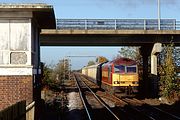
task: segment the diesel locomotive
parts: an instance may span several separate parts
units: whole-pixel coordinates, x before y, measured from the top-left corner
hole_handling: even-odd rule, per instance
[[[82,68],[82,74],[83,74],[91,78],[91,80],[99,86],[114,93],[115,92],[125,92],[129,94],[134,93],[138,91],[139,82],[138,73],[138,67],[136,61],[133,60],[128,58],[118,58],[112,61],[94,65],[85,67]]]

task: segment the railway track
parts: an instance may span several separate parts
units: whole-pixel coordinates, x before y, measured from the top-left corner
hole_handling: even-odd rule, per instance
[[[134,98],[135,99],[124,98],[126,99],[121,99],[126,102],[131,106],[132,106],[136,109],[142,113],[147,116],[150,116],[148,117],[152,120],[180,120],[180,117],[174,115],[160,109],[156,107],[152,106],[149,105],[139,100]]]
[[[106,96],[106,98],[111,100],[112,101],[119,102],[121,103],[120,107],[116,108],[120,113],[121,111],[121,115],[126,116],[125,119],[126,120],[128,119],[133,120],[164,120],[180,120],[180,117],[174,115],[164,111],[156,107],[148,105],[149,104],[144,103],[144,102],[134,98],[133,99],[125,98],[119,98],[116,96],[110,94],[106,92],[98,94],[98,96]],[[100,95],[102,94],[107,94],[105,95]]]
[[[97,96],[89,86],[84,82],[83,81],[81,77],[80,78],[79,74],[74,74],[78,89],[79,89],[79,93],[87,115],[87,119],[92,120],[100,119],[115,120],[120,120],[120,119],[110,108],[101,98]],[[97,106],[98,102],[101,109],[94,110],[92,104],[93,103],[89,101],[93,101],[94,104],[95,102]],[[87,99],[88,98],[90,99]]]
[[[146,115],[134,107],[130,105],[126,101],[122,100],[119,98],[111,94],[108,93],[110,92],[99,92],[99,91],[97,92],[98,96],[102,97],[106,97],[106,99],[108,99],[118,104],[116,104],[117,108],[116,106],[116,112],[118,111],[122,119],[123,120],[152,120],[150,116]]]

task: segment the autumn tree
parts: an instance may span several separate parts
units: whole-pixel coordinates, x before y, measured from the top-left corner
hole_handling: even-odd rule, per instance
[[[87,65],[88,66],[95,65],[95,62],[92,60],[90,60]]]
[[[43,68],[42,83],[45,86],[47,86],[54,89],[58,89],[60,84],[64,83],[63,82],[63,80],[65,80],[69,79],[70,68],[70,64],[68,59],[62,59],[64,60],[59,60],[59,64],[58,62],[57,64],[50,67],[50,65],[45,65],[44,63]]]
[[[103,56],[99,56],[96,58],[96,62],[99,63],[103,63],[108,61],[109,60],[105,57]]]
[[[52,79],[56,81],[58,83],[59,83],[63,80],[67,80],[69,77],[69,72],[70,68],[69,70],[70,64],[68,59],[62,59],[64,60],[59,60],[59,64],[58,62],[57,64],[53,70],[52,77]]]
[[[139,47],[134,47],[128,46],[130,47],[121,47],[119,52],[118,50],[118,54],[119,53],[116,58],[120,57],[124,57],[135,60],[135,62],[136,60],[138,64],[142,64],[142,62],[141,58],[142,58],[139,51]]]
[[[49,66],[43,63],[43,70],[42,74],[43,72],[42,77],[42,85],[45,86],[49,86],[52,82],[51,75],[53,71]]]
[[[180,47],[175,47],[174,51],[173,52],[175,60],[175,64],[176,66],[180,66]]]
[[[176,76],[176,67],[174,57],[175,55],[173,54],[174,48],[174,44],[172,43],[168,44],[170,45],[164,46],[163,52],[164,56],[165,57],[161,57],[162,59],[161,64],[162,64],[160,68],[160,91],[161,89],[160,95],[167,98],[171,98],[179,91],[179,87]]]

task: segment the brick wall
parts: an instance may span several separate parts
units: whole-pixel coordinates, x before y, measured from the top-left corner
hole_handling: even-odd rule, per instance
[[[17,102],[22,100],[26,100],[26,104],[29,104],[33,99],[33,85],[32,76],[0,76],[0,110],[1,110]]]

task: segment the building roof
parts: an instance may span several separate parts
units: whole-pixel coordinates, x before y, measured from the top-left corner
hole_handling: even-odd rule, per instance
[[[35,18],[41,29],[55,29],[56,27],[56,22],[55,17],[54,10],[52,5],[42,4],[43,3],[33,4],[9,4],[3,3],[1,4],[0,5],[0,12],[22,12],[20,11],[27,12],[32,12],[33,14],[33,18]]]

